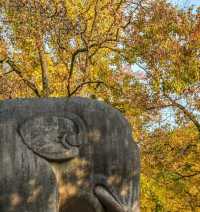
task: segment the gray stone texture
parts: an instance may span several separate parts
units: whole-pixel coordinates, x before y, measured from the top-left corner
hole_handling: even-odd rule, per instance
[[[139,155],[139,150],[137,144],[132,140],[131,129],[128,123],[121,113],[105,103],[80,97],[66,98],[30,99],[8,100],[0,102],[0,212],[102,212],[134,212],[139,211],[139,176],[140,172]]]

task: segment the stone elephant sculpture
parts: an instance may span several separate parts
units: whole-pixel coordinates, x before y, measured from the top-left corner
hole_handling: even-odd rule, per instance
[[[7,212],[12,211],[19,212],[88,212],[134,212],[139,211],[139,176],[140,172],[139,157],[139,150],[137,145],[133,140],[131,134],[131,130],[128,123],[121,113],[105,103],[80,97],[73,97],[71,98],[60,98],[9,100],[0,102],[0,212]]]

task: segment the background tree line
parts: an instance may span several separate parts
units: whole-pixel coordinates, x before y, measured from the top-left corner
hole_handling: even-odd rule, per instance
[[[192,8],[182,10],[175,7],[165,0],[23,0],[0,0],[0,99],[7,99],[32,97],[71,96],[78,95],[101,99],[119,109],[127,117],[133,128],[134,136],[141,147],[142,159],[142,178],[141,205],[142,211],[200,211],[200,117],[200,10]]]

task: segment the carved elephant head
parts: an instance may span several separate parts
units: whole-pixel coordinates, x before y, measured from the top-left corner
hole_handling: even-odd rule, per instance
[[[79,155],[79,148],[81,144],[86,143],[87,139],[85,135],[86,130],[83,121],[76,115],[72,113],[66,113],[64,117],[60,116],[51,116],[51,114],[32,117],[27,120],[20,126],[19,131],[20,134],[23,139],[24,143],[36,154],[50,161],[54,161],[61,162],[75,157]]]
[[[21,142],[34,157],[49,165],[47,166],[52,169],[56,179],[56,189],[58,193],[56,201],[57,206],[53,211],[66,212],[82,212],[134,212],[139,211],[138,201],[139,197],[139,151],[137,145],[133,142],[130,128],[127,122],[119,112],[111,107],[101,102],[84,98],[75,97],[67,99],[56,99],[22,100],[20,102],[5,103],[8,107],[10,111],[15,110],[13,116],[16,121],[16,131],[20,138]]]

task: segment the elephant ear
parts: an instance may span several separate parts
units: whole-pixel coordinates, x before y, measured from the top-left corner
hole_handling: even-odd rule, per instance
[[[47,115],[30,118],[23,123],[19,128],[19,133],[22,138],[24,143],[35,153],[40,156],[48,160],[55,161],[63,161],[74,157],[79,154],[79,148],[82,144],[87,142],[86,134],[86,130],[85,126],[83,122],[78,116],[74,114],[69,113],[64,116],[66,117],[53,116]]]

